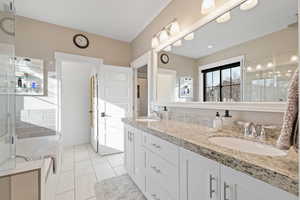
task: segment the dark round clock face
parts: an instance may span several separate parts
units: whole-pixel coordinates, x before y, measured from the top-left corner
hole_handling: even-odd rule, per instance
[[[88,47],[89,46],[89,42],[88,38],[84,35],[80,34],[76,34],[73,38],[73,41],[76,46],[83,49]]]
[[[160,58],[162,63],[165,64],[169,63],[169,56],[166,54],[161,54]]]

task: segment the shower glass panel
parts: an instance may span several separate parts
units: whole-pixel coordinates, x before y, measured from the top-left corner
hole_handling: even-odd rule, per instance
[[[14,46],[15,40],[15,18],[13,2],[5,0],[0,0],[0,170],[10,169],[15,167],[15,147],[14,143],[15,125],[15,70],[14,64],[15,60]]]

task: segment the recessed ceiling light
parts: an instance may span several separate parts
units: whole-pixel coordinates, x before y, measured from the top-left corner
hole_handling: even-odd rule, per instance
[[[177,47],[182,45],[182,40],[180,40],[176,41],[173,45],[173,46]]]
[[[208,45],[208,48],[211,49],[213,48],[213,45]]]
[[[261,66],[260,64],[256,66],[257,71],[258,70],[262,69],[262,64]]]
[[[164,50],[164,51],[168,52],[172,51],[172,46],[171,45],[167,46]]]
[[[164,42],[169,39],[169,36],[166,30],[165,29],[161,31],[159,37],[160,42]]]
[[[190,41],[188,40],[193,40],[194,38],[194,33],[192,33],[188,34],[188,35],[184,37],[184,39]]]
[[[203,0],[202,3],[201,8],[201,12],[202,14],[206,14],[213,10],[215,7],[215,0]]]
[[[253,8],[258,4],[258,0],[247,0],[245,3],[241,4],[240,9],[243,10],[249,10]]]
[[[223,23],[228,22],[231,18],[231,16],[230,12],[228,12],[224,14],[216,19],[216,22],[219,23]]]
[[[294,55],[290,58],[291,63],[292,62],[294,62],[298,61],[298,56]]]
[[[271,68],[275,65],[271,62],[269,62],[267,65],[268,68]]]

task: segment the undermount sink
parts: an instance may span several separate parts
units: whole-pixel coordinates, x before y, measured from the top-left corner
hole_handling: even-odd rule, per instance
[[[141,122],[156,122],[161,120],[157,118],[138,118],[140,119],[136,119],[136,121]]]
[[[270,145],[264,144],[243,139],[230,137],[213,137],[209,138],[209,141],[217,145],[227,148],[240,151],[242,152],[255,154],[259,155],[270,156],[283,156],[287,155],[287,152],[276,148]]]

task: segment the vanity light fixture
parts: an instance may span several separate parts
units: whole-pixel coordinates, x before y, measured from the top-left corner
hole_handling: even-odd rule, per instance
[[[297,62],[299,58],[297,57],[299,56],[293,55],[290,59],[291,62]]]
[[[215,8],[215,0],[203,0],[202,2],[201,9],[201,13],[203,14],[207,14]]]
[[[245,3],[241,4],[240,9],[245,11],[248,10],[253,9],[258,4],[258,0],[247,0]]]
[[[170,37],[171,36],[178,34],[180,31],[180,27],[178,21],[176,19],[171,22],[171,23],[164,27],[163,28],[162,30],[153,36],[151,43],[152,48],[156,48],[157,47],[162,43],[168,40]]]
[[[229,12],[226,13],[216,19],[216,22],[219,23],[223,23],[228,22],[231,18],[231,13]]]
[[[157,48],[159,45],[159,40],[157,36],[155,35],[152,39],[152,45],[151,43],[152,48]]]
[[[182,40],[180,40],[176,41],[173,45],[174,47],[178,47],[182,45]]]
[[[194,33],[193,32],[184,37],[185,40],[189,41],[194,39]]]
[[[164,50],[164,51],[168,52],[172,51],[172,46],[171,45],[167,46]]]
[[[166,29],[164,29],[160,32],[159,37],[160,42],[164,42],[169,39],[169,35]]]
[[[170,28],[170,33],[171,35],[175,35],[179,33],[180,32],[180,28],[179,24],[177,20],[176,20],[169,25],[170,26],[169,30]]]

